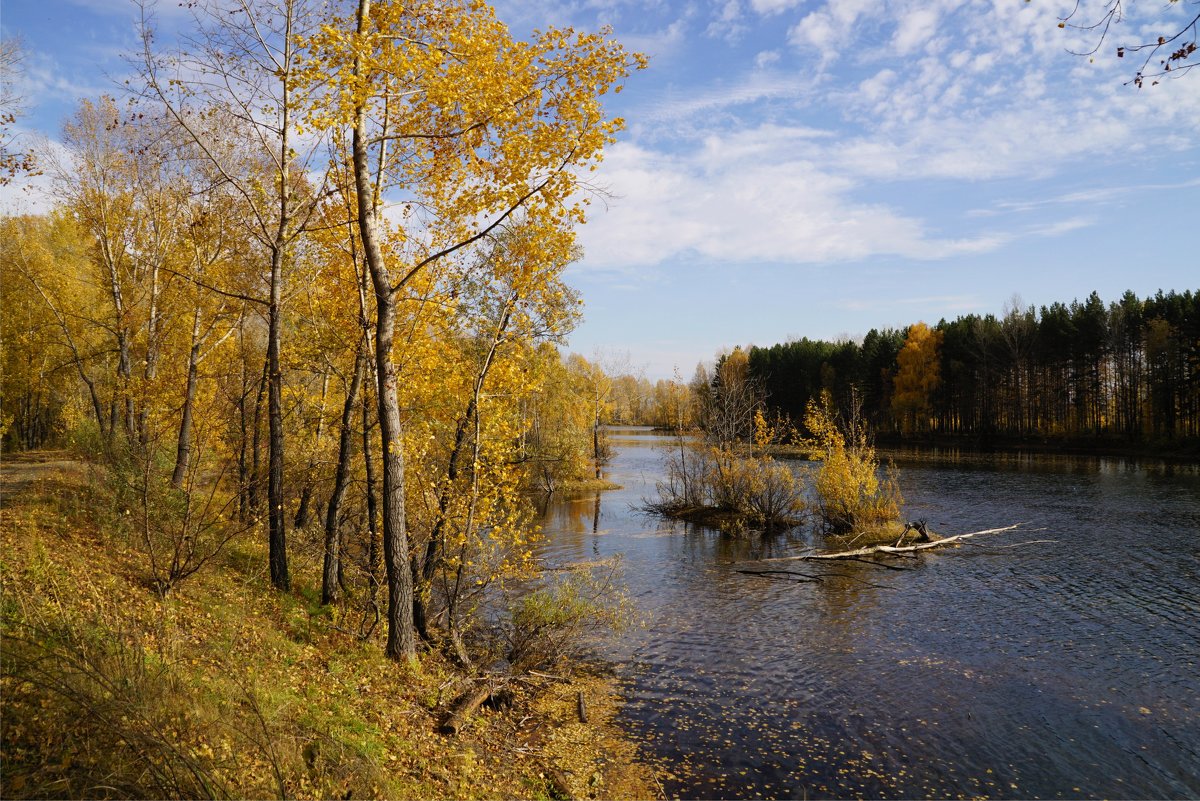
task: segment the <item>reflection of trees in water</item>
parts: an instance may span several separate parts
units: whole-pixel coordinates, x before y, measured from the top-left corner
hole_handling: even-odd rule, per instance
[[[550,544],[573,557],[583,558],[585,550],[589,549],[593,555],[600,555],[599,541],[602,504],[601,493],[596,492],[585,496],[561,499],[549,494],[541,498],[538,505],[542,528]]]

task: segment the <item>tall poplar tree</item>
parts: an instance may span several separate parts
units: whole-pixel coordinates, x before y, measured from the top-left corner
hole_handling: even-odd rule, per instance
[[[388,655],[409,661],[416,658],[408,536],[405,519],[405,469],[398,387],[400,377],[394,357],[397,309],[411,281],[433,265],[488,236],[519,208],[530,221],[568,227],[584,219],[577,172],[592,167],[623,122],[605,117],[600,98],[643,61],[606,36],[555,29],[536,34],[530,42],[515,41],[487,4],[473,0],[407,4],[359,0],[313,38],[306,80],[315,87],[333,75],[332,96],[310,111],[309,120],[318,129],[348,124],[352,130],[351,158],[358,212],[357,227],[376,300],[375,356],[383,466],[383,536],[388,588]],[[388,224],[381,213],[385,198],[404,205],[399,220]]]

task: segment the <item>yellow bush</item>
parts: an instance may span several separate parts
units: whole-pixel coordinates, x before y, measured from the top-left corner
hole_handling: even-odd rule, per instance
[[[865,426],[856,421],[840,426],[829,394],[823,391],[819,400],[809,401],[804,422],[812,437],[805,443],[811,458],[822,461],[814,481],[819,516],[829,530],[841,533],[859,529],[880,527],[899,518],[899,506],[903,501],[895,476],[890,471],[881,481],[878,461]]]

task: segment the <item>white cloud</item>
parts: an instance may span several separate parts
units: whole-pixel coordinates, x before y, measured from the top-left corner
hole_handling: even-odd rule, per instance
[[[705,36],[709,38],[721,39],[732,44],[737,42],[747,30],[747,26],[742,22],[743,16],[740,0],[728,0],[721,7],[715,18],[710,22],[705,31]]]
[[[700,146],[681,155],[665,155],[628,143],[613,147],[601,173],[617,197],[606,214],[596,215],[581,233],[588,266],[620,269],[659,264],[674,259],[690,257],[717,262],[822,263],[890,254],[916,258],[934,258],[993,249],[1005,240],[993,234],[942,239],[927,232],[921,221],[882,204],[857,199],[858,186],[852,179],[829,172],[780,144],[789,138],[776,129],[762,129],[735,135],[710,137]]]
[[[687,17],[681,17],[674,20],[662,28],[650,33],[620,33],[618,37],[624,46],[631,51],[644,53],[652,58],[661,58],[675,53],[685,43],[688,27]]]
[[[764,50],[755,55],[755,67],[761,70],[778,63],[781,57],[777,50]]]
[[[930,39],[936,31],[939,15],[936,9],[928,7],[921,7],[904,14],[900,19],[896,29],[892,44],[896,51],[903,55],[911,53]]]
[[[858,91],[860,96],[868,102],[875,103],[886,98],[891,93],[893,84],[897,76],[892,69],[884,68],[870,78],[864,80],[859,84]]]
[[[795,7],[799,4],[801,0],[750,0],[750,7],[758,14],[764,16],[773,16]]]
[[[816,50],[821,57],[822,66],[831,61],[836,54],[848,52],[853,30],[860,17],[866,15],[876,5],[869,0],[838,0],[838,2],[830,3],[822,10],[811,12],[788,31],[788,43],[801,50]]]
[[[1136,184],[1116,186],[1096,187],[1069,192],[1050,197],[997,202],[992,208],[971,209],[967,214],[973,217],[991,217],[1008,213],[1023,213],[1061,206],[1077,207],[1106,205],[1122,201],[1137,204],[1145,203],[1145,194],[1172,193],[1200,187],[1200,178],[1177,182]]]
[[[0,185],[0,215],[45,214],[52,210],[54,203],[52,170],[44,169],[42,174],[33,176],[18,176],[6,185]],[[70,152],[58,142],[49,140],[37,133],[18,129],[12,146],[23,151],[32,150],[43,168],[56,161],[66,164],[70,163]]]
[[[928,5],[878,8],[864,0],[837,0],[809,12],[787,33],[791,44],[813,48],[823,67],[837,54],[839,76],[857,58],[858,82],[815,80],[810,70],[762,69],[777,60],[777,51],[759,51],[742,77],[657,103],[639,117],[659,124],[643,128],[641,141],[614,147],[601,173],[619,199],[582,232],[588,265],[618,268],[659,264],[688,257],[720,263],[759,262],[807,263],[848,261],[883,255],[925,260],[992,251],[1024,238],[1060,236],[1096,223],[1090,216],[1046,217],[1034,225],[1012,220],[981,230],[979,216],[962,210],[913,212],[901,193],[889,192],[887,202],[877,200],[876,184],[899,186],[933,180],[968,186],[997,179],[1025,179],[1052,176],[1077,163],[1193,146],[1200,129],[1200,82],[1179,82],[1156,95],[1117,90],[1095,69],[1079,77],[1068,74],[1078,60],[1064,53],[1055,22],[1058,3],[1032,14],[980,0],[962,8],[952,0],[932,0]],[[863,45],[867,39],[887,43],[878,53]],[[952,28],[959,40],[954,47],[946,31]]]
[[[715,120],[733,112],[736,108],[762,102],[780,101],[792,103],[812,91],[811,80],[803,74],[768,70],[758,70],[737,81],[658,99],[651,106],[638,111],[637,118],[644,122],[681,124],[681,133],[686,134],[699,126],[705,129],[720,129]]]

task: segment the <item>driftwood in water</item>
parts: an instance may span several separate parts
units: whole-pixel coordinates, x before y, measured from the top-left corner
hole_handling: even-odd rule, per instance
[[[904,529],[900,536],[894,544],[895,547],[901,546],[905,538],[911,530],[916,532],[914,541],[918,543],[927,543],[933,541],[927,530],[926,521],[922,520],[911,522],[906,522]]]
[[[902,555],[947,546],[980,535],[1016,530],[1023,524],[1018,523],[1009,526],[966,533],[908,546],[873,545],[846,551],[828,553],[806,554],[790,557],[784,557],[762,560],[767,562],[780,561],[815,560],[858,560],[863,557],[875,555]]]

